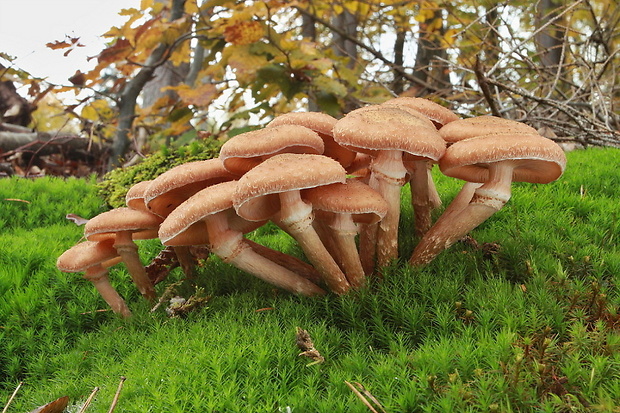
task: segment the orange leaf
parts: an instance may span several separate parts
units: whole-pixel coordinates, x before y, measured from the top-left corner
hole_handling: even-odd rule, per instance
[[[261,39],[264,33],[263,27],[259,22],[250,20],[251,21],[238,21],[233,24],[226,27],[224,31],[224,36],[226,41],[236,45],[242,45],[254,43]]]
[[[109,64],[125,58],[129,53],[131,49],[129,41],[126,39],[118,39],[113,45],[103,50],[97,57],[99,63]]]
[[[207,83],[191,89],[188,85],[183,85],[176,88],[175,89],[181,99],[187,104],[202,107],[207,107],[217,95],[218,91],[215,85]]]
[[[59,49],[71,47],[71,44],[65,41],[58,41],[58,40],[54,42],[50,42],[46,43],[46,46],[54,50]]]

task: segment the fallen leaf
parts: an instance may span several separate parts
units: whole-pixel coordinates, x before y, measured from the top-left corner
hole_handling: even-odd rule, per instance
[[[298,348],[303,351],[298,356],[304,356],[309,358],[314,360],[306,366],[308,366],[321,363],[325,361],[324,357],[319,353],[314,346],[313,342],[307,330],[297,327],[296,338],[296,344]]]
[[[62,413],[67,406],[69,401],[69,396],[65,396],[58,399],[43,406],[37,408],[29,413]]]
[[[76,225],[80,226],[85,224],[90,220],[81,217],[75,214],[74,214],[71,213],[66,215],[66,219],[67,219],[74,222]]]

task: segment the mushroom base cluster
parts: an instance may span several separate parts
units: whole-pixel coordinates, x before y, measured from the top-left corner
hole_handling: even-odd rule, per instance
[[[219,156],[210,160],[189,162],[170,169],[152,180],[137,183],[127,191],[125,207],[109,210],[89,220],[85,227],[85,241],[69,249],[58,258],[57,267],[65,272],[83,272],[86,279],[90,280],[113,311],[126,318],[131,315],[130,309],[109,282],[108,268],[121,262],[125,264],[133,282],[146,300],[156,300],[154,286],[139,258],[137,239],[159,238],[164,245],[173,249],[186,275],[192,276],[194,261],[190,246],[205,246],[225,262],[288,292],[306,296],[346,293],[363,287],[369,277],[398,257],[398,226],[401,210],[400,197],[402,186],[410,184],[415,226],[408,233],[419,240],[408,262],[414,266],[425,265],[501,208],[511,197],[511,182],[549,183],[561,177],[566,164],[565,154],[556,143],[538,134],[536,130],[520,122],[489,116],[462,119],[445,107],[426,99],[401,97],[352,111],[340,119],[318,112],[296,112],[278,116],[264,128],[235,136],[223,144]],[[297,241],[305,256],[305,261],[248,240],[245,235],[270,221]],[[464,180],[463,188],[434,223],[430,213],[441,204],[430,171],[436,164],[445,175]]]

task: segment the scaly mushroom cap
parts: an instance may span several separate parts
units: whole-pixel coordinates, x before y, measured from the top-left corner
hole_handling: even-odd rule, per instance
[[[444,140],[449,143],[453,143],[462,140],[488,134],[503,133],[522,133],[537,134],[537,130],[529,126],[524,123],[512,120],[489,115],[456,120],[442,127],[438,132]]]
[[[324,150],[322,154],[336,160],[346,168],[352,163],[357,153],[343,147],[336,142],[333,137],[333,128],[337,121],[337,119],[327,114],[320,112],[292,112],[280,115],[272,120],[267,126],[269,128],[286,124],[301,125],[314,131],[324,140]]]
[[[147,188],[144,195],[146,204],[149,210],[160,217],[165,217],[179,205],[191,196],[200,190],[214,184],[235,179],[239,177],[224,168],[221,159],[216,158],[207,160],[190,162],[176,166],[155,178]]]
[[[226,169],[238,175],[242,175],[269,157],[281,153],[297,153],[322,154],[324,150],[324,143],[320,136],[312,130],[301,125],[284,124],[277,126],[273,126],[236,135],[223,144],[220,153],[220,157]]]
[[[135,183],[128,191],[125,198],[127,207],[138,210],[149,211],[145,203],[144,195],[147,188],[150,184],[152,180],[148,180]]]
[[[380,150],[397,150],[416,156],[436,161],[442,156],[445,150],[445,143],[430,121],[421,119],[402,109],[395,107],[377,105],[354,110],[338,121],[334,128],[334,139],[341,145],[355,151],[369,154],[373,156]]]
[[[251,221],[259,221],[268,219],[280,210],[279,193],[295,190],[299,190],[339,182],[346,182],[346,171],[338,162],[331,158],[321,155],[297,154],[280,154],[266,160],[248,172],[239,179],[239,183],[233,197],[233,203],[238,215]]]
[[[114,234],[118,232],[125,231],[133,232],[133,239],[145,239],[157,237],[157,230],[163,219],[149,212],[137,210],[126,207],[123,207],[104,212],[89,220],[86,224],[84,230],[85,237],[90,241],[96,241],[109,238]]]
[[[366,224],[374,224],[381,220],[387,212],[388,208],[387,202],[381,197],[379,193],[371,188],[367,184],[355,179],[347,179],[346,183],[336,183],[308,189],[302,191],[302,198],[311,203],[318,218],[323,214],[327,218],[336,213],[347,214],[351,214],[354,222]]]
[[[417,111],[423,114],[432,121],[436,128],[439,129],[449,123],[461,119],[454,112],[428,99],[412,97],[397,97],[382,103],[382,105],[409,108]]]
[[[82,272],[89,268],[109,261],[119,256],[114,246],[114,238],[108,238],[100,242],[92,241],[85,241],[72,247],[61,255],[57,260],[56,267],[63,272]]]
[[[439,163],[440,169],[445,175],[472,182],[486,182],[489,176],[488,171],[488,164],[504,161],[514,162],[516,166],[513,173],[513,181],[536,183],[548,183],[557,179],[562,175],[566,165],[566,157],[561,148],[553,141],[535,133],[496,133],[463,140],[455,143],[448,148]]]
[[[232,195],[237,185],[237,181],[229,181],[210,186],[200,191],[195,194],[176,208],[164,221],[159,228],[159,238],[164,245],[191,245],[193,243],[187,244],[191,239],[204,241],[193,245],[208,244],[208,237],[205,225],[202,221],[206,216],[229,209],[233,208]]]

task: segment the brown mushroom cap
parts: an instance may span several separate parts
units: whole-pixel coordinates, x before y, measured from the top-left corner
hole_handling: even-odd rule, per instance
[[[512,120],[489,115],[456,120],[442,127],[438,132],[444,140],[449,143],[453,143],[465,139],[488,134],[503,133],[522,133],[537,134],[537,130],[524,123]]]
[[[321,185],[326,185],[337,182],[346,182],[346,172],[340,163],[331,158],[321,155],[299,154],[280,154],[266,160],[248,172],[239,179],[239,183],[233,197],[234,208],[241,217],[253,221],[259,221],[268,219],[281,209],[278,193],[309,188]]]
[[[149,212],[137,210],[126,207],[122,207],[101,213],[87,222],[84,229],[85,237],[90,241],[96,241],[110,238],[112,234],[123,231],[129,231],[134,233],[134,239],[145,239],[144,236],[157,237],[157,230],[163,219]]]
[[[431,120],[437,129],[439,129],[449,123],[460,119],[455,113],[441,105],[430,100],[422,98],[410,97],[396,97],[385,102],[381,105],[389,106],[404,107],[415,110],[423,114]]]
[[[218,158],[208,160],[188,162],[174,167],[155,178],[147,188],[144,195],[146,205],[150,211],[161,217],[165,217],[173,210],[192,195],[208,186],[222,182],[232,180],[238,177],[224,168],[222,161]]]
[[[229,181],[213,185],[198,192],[180,205],[167,217],[161,225],[159,231],[159,237],[164,245],[183,245],[178,243],[188,242],[183,238],[192,237],[197,237],[203,236],[204,244],[208,243],[208,237],[205,225],[202,221],[206,216],[229,209],[233,208],[232,197],[233,193],[237,185],[237,181]],[[189,231],[191,227],[196,224],[198,231]]]
[[[387,212],[388,208],[387,202],[381,197],[379,193],[371,188],[367,184],[355,179],[347,179],[346,183],[336,183],[308,189],[302,191],[302,198],[310,202],[318,218],[323,213],[328,213],[327,217],[333,213],[351,214],[354,222],[366,224],[371,224],[376,223],[382,219]]]
[[[139,210],[148,211],[148,209],[145,203],[145,192],[147,188],[150,184],[152,180],[145,180],[147,181],[142,181],[135,184],[129,189],[125,196],[126,204],[130,208]]]
[[[471,182],[486,182],[489,176],[488,169],[488,164],[504,161],[510,161],[516,164],[513,174],[513,181],[536,183],[547,183],[555,180],[561,176],[565,168],[566,158],[561,148],[554,142],[537,134],[513,133],[496,133],[463,140],[455,143],[448,148],[439,163],[440,169],[445,175],[465,180]]]
[[[324,143],[320,136],[312,130],[301,125],[283,124],[236,135],[223,144],[220,153],[220,157],[226,169],[238,175],[242,175],[269,157],[281,153],[299,153],[322,154],[324,150]]]
[[[59,270],[66,272],[82,272],[91,267],[96,265],[101,264],[118,257],[118,253],[114,247],[114,238],[108,238],[100,242],[92,241],[85,241],[72,247],[61,255],[57,260],[56,264]]]
[[[415,116],[405,110],[395,107],[377,105],[354,110],[338,121],[334,128],[334,138],[341,145],[355,151],[369,154],[373,156],[380,150],[398,150],[417,156],[437,161],[445,151],[445,143],[431,123]]]
[[[327,114],[319,112],[292,112],[280,115],[272,120],[267,126],[268,128],[281,125],[288,124],[301,125],[314,131],[324,140],[324,150],[322,154],[336,160],[346,168],[352,163],[357,153],[343,147],[336,142],[333,137],[333,128],[337,121],[337,119]]]

